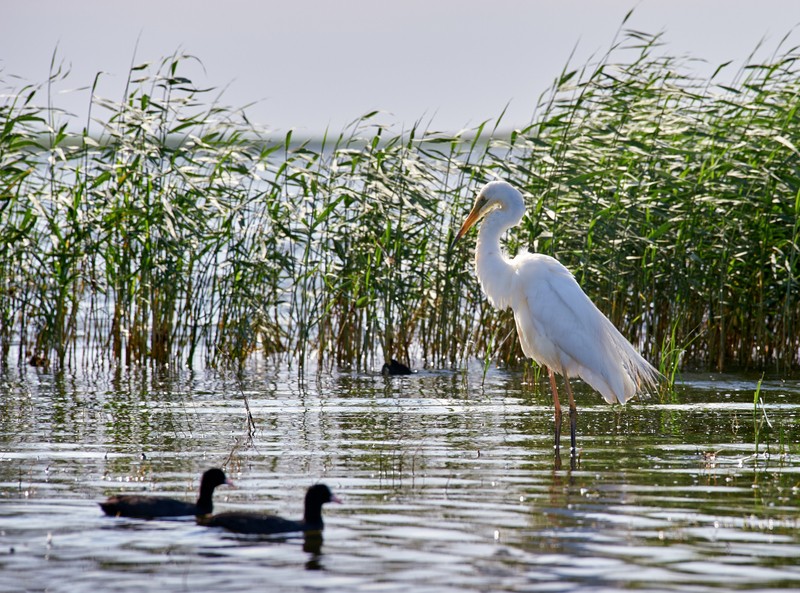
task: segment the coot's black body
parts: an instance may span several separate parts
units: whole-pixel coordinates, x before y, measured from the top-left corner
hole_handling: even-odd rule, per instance
[[[410,375],[415,373],[409,367],[401,363],[394,359],[391,359],[390,362],[384,364],[382,368],[382,374],[385,376],[395,376]]]
[[[303,532],[322,531],[324,527],[322,516],[322,506],[329,502],[340,502],[325,484],[318,484],[309,488],[305,497],[305,510],[303,520],[290,520],[277,516],[245,512],[226,512],[206,517],[198,517],[198,522],[209,527],[221,527],[236,533],[259,535],[266,535],[296,532]]]
[[[221,469],[213,468],[206,471],[201,479],[199,496],[196,503],[191,503],[163,496],[133,495],[116,495],[99,504],[106,515],[112,516],[145,519],[188,516],[199,516],[211,514],[213,510],[213,493],[216,487],[223,484],[232,484]]]

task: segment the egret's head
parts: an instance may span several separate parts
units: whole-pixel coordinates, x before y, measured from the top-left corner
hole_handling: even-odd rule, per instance
[[[473,207],[458,232],[453,242],[458,241],[473,226],[490,212],[498,208],[510,208],[521,209],[520,216],[524,210],[524,202],[519,191],[505,181],[493,181],[486,184],[477,195]]]

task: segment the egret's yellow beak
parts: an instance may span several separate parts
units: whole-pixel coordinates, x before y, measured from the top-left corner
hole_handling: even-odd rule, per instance
[[[455,237],[452,244],[454,245],[459,239],[469,231],[469,229],[477,223],[481,217],[481,207],[480,209],[477,204],[471,211],[465,220]]]

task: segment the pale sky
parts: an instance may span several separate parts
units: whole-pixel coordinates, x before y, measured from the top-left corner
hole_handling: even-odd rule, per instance
[[[97,94],[119,101],[131,63],[157,62],[179,50],[197,57],[203,67],[187,63],[183,73],[199,87],[225,88],[221,103],[235,107],[255,103],[246,110],[250,119],[280,134],[291,128],[304,135],[318,134],[328,127],[335,132],[360,115],[377,109],[388,113],[382,120],[402,129],[421,119],[433,129],[455,131],[497,117],[509,103],[504,128],[520,127],[529,121],[536,101],[562,69],[575,47],[574,66],[584,65],[588,57],[607,50],[627,11],[635,9],[626,27],[651,33],[664,32],[667,53],[705,60],[711,69],[728,60],[741,64],[763,38],[770,52],[789,33],[786,49],[800,44],[800,0],[640,0],[547,0],[409,0],[389,2],[374,0],[227,0],[141,0],[125,3],[109,0],[3,0],[0,21],[0,93],[46,80],[55,47],[59,60],[72,69],[70,77],[55,88],[54,104],[77,114],[81,126],[89,99],[88,90],[68,91],[90,86],[97,72],[104,71]]]

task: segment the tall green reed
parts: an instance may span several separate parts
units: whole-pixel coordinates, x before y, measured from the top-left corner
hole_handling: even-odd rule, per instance
[[[33,151],[37,146],[37,132],[45,123],[41,111],[33,102],[39,88],[27,86],[14,93],[0,108],[0,212],[0,354],[3,360],[7,360],[12,342],[17,338],[26,340],[29,314],[29,301],[35,288],[29,275],[17,271],[32,266],[32,237],[38,216],[31,201],[23,199],[27,185],[26,180],[38,165]]]
[[[127,89],[119,102],[93,97],[92,119],[78,136],[71,133],[57,110],[35,107],[40,88],[24,87],[3,104],[2,169],[0,336],[5,357],[15,339],[21,351],[62,367],[79,363],[77,356],[123,364],[197,364],[242,366],[257,352],[298,365],[375,368],[388,358],[417,359],[428,365],[458,365],[469,355],[513,365],[522,358],[511,314],[492,310],[481,293],[471,266],[471,248],[448,248],[478,186],[499,175],[523,189],[529,213],[506,241],[510,252],[526,247],[561,258],[602,310],[652,359],[660,359],[674,379],[679,363],[719,368],[741,366],[790,368],[798,365],[798,248],[800,244],[797,110],[800,85],[793,49],[747,65],[723,85],[724,67],[707,80],[691,76],[683,62],[663,53],[659,37],[630,32],[597,61],[564,72],[539,102],[531,125],[507,133],[501,117],[456,134],[436,132],[421,122],[399,133],[376,112],[316,141],[274,136],[252,125],[243,112],[223,107],[181,73],[192,57],[179,55],[132,68]],[[40,149],[35,145],[41,131],[49,133]]]

